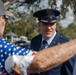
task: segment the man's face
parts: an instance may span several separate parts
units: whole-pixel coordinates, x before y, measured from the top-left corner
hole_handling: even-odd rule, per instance
[[[51,38],[56,30],[56,23],[50,23],[52,24],[39,22],[38,25],[42,35],[44,38],[45,39]]]
[[[0,37],[4,36],[3,35],[4,30],[5,26],[5,20],[3,16],[0,16]]]

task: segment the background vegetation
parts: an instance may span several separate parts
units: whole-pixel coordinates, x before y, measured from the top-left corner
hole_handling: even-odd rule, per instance
[[[18,2],[18,0],[3,0],[4,3],[8,1],[9,1],[9,4],[5,6],[6,10],[14,10],[12,11],[16,17],[17,18],[22,18],[20,20],[13,22],[13,17],[12,20],[10,17],[8,20],[6,24],[6,26],[5,33],[3,34],[5,34],[11,31],[19,35],[23,35],[29,37],[27,38],[31,40],[31,38],[38,34],[39,34],[39,30],[37,26],[37,20],[31,15],[38,9],[36,8],[41,9],[41,6],[40,8],[39,3],[42,1],[40,0],[26,0],[22,3],[21,4],[20,6],[24,4],[25,3],[29,4],[28,5],[28,8],[29,10],[32,4],[32,10],[30,10],[30,14],[24,13],[20,13],[16,11],[15,10],[10,8],[10,6],[14,3]],[[75,7],[76,0],[69,0],[65,1],[67,0],[62,0],[63,2],[63,4],[61,6],[61,16],[63,17],[59,17],[58,20],[58,21],[65,18],[66,16],[67,11],[68,11],[67,7],[70,6],[71,6],[72,10],[73,8],[74,18],[75,22],[76,20],[76,5]],[[65,28],[63,28],[60,24],[59,26],[59,22],[57,25],[57,30],[62,34],[73,39],[76,38],[76,24],[74,23],[73,23],[67,26],[69,27]],[[48,6],[52,8],[57,8],[56,0],[48,0]],[[33,3],[36,2],[38,3]]]

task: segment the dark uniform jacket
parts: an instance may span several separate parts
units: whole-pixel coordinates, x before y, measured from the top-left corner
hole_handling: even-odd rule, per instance
[[[64,63],[59,65],[56,67],[45,72],[38,73],[32,74],[29,75],[72,75],[75,62],[76,58],[76,56],[75,56],[73,57],[69,60]],[[42,37],[43,36],[39,35],[35,37],[31,40],[31,49],[36,51],[40,51],[39,50],[41,46]],[[63,36],[57,32],[57,33],[52,42],[51,42],[49,47],[57,45],[57,44],[66,42],[70,40],[70,39],[64,36]],[[48,59],[48,61],[49,61],[49,60]]]

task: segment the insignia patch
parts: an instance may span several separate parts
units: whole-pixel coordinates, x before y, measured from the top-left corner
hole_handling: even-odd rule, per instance
[[[47,10],[46,14],[48,15],[52,14],[51,10]]]

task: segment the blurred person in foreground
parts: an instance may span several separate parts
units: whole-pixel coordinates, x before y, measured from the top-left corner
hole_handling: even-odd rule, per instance
[[[6,13],[5,8],[4,10],[4,6],[1,0],[0,1],[0,33],[1,31],[0,36],[1,36],[0,41],[0,75],[27,75],[27,70],[28,66],[29,66],[29,68],[28,71],[30,73],[38,73],[44,71],[46,71],[52,68],[65,61],[72,57],[76,54],[76,49],[75,51],[76,47],[76,39],[72,41],[65,43],[61,45],[58,45],[54,47],[48,48],[36,53],[30,50],[23,48],[15,46],[10,43],[6,40],[2,38],[3,32],[4,32],[5,24],[5,20],[6,16],[8,16]],[[47,61],[49,57],[49,62],[47,62]],[[29,65],[31,64],[31,65],[30,67]],[[64,51],[65,50],[67,51]],[[48,55],[50,56],[47,56]],[[33,70],[35,71],[32,71]]]
[[[70,39],[60,34],[56,29],[57,23],[57,19],[60,14],[60,11],[59,11],[55,9],[43,9],[41,10],[40,10],[34,13],[33,16],[37,18],[39,22],[38,21],[38,26],[40,30],[40,34],[34,37],[31,41],[31,49],[37,51],[41,51],[39,50],[44,49],[44,44],[45,46],[45,48],[56,46],[56,45],[61,44],[65,42],[71,41],[70,40]],[[76,60],[76,56],[73,57],[67,61],[61,64],[60,64],[57,66],[47,71],[33,74],[30,75],[72,75],[74,66]],[[49,52],[47,56],[48,58],[47,57],[48,60],[43,62],[45,63],[44,64],[47,62],[49,62],[49,60],[51,60],[49,57],[51,55]],[[42,60],[46,58],[45,56]],[[56,50],[56,54],[60,51],[57,52]],[[64,51],[66,52],[65,48]],[[53,56],[52,57],[53,59]]]

